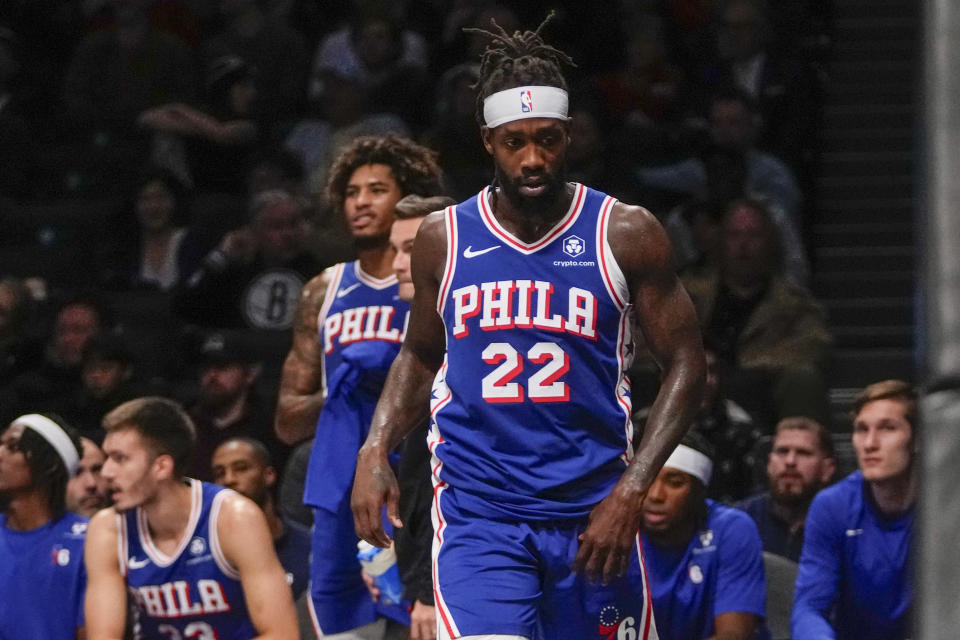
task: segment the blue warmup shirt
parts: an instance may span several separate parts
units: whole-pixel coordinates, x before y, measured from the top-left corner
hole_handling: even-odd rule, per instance
[[[715,634],[714,618],[722,613],[739,612],[754,614],[762,619],[765,615],[765,600],[766,592],[761,541],[754,522],[742,511],[707,500],[708,514],[706,527],[697,533],[685,548],[673,549],[657,546],[641,532],[643,554],[658,632],[662,638],[672,640],[702,640]]]
[[[0,513],[0,640],[74,640],[77,627],[84,625],[83,610],[86,576],[83,559],[83,549],[87,526],[87,519],[72,513],[67,513],[61,518],[29,531],[16,531],[7,527],[6,516]]]
[[[217,530],[217,520],[222,500],[233,491],[219,486],[191,480],[191,510],[186,531],[177,549],[169,556],[154,545],[145,515],[139,507],[117,515],[120,538],[120,565],[135,607],[135,636],[139,638],[216,638],[220,640],[247,640],[255,636],[256,632],[249,618],[239,574],[228,562],[221,551]]]
[[[889,519],[882,516],[869,496],[861,472],[857,471],[835,485],[820,492],[814,499],[806,520],[804,543],[799,565],[792,619],[792,637],[796,640],[903,640],[911,636],[910,552],[915,514],[912,509],[900,518]]]
[[[438,477],[459,492],[461,504],[483,517],[544,521],[585,517],[621,477],[632,455],[629,383],[625,374],[632,358],[629,290],[607,242],[610,213],[617,200],[576,183],[570,209],[539,241],[525,244],[500,225],[491,211],[489,189],[445,212],[447,255],[437,306],[445,326],[447,354],[434,382],[431,406],[433,419],[429,442],[440,463]]]
[[[306,588],[309,578],[310,534],[309,529],[300,523],[283,516],[284,534],[275,543],[275,552],[285,572],[287,581],[290,585],[293,593],[294,600],[296,600]]]

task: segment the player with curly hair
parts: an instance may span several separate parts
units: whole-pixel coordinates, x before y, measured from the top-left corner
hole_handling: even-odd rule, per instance
[[[405,195],[437,196],[442,190],[442,175],[434,152],[400,136],[358,138],[333,162],[328,183],[328,197],[338,213],[343,215],[356,246],[359,259],[331,267],[304,286],[294,327],[293,345],[284,364],[275,426],[278,437],[291,445],[315,435],[307,473],[304,503],[314,508],[310,596],[308,603],[318,635],[345,632],[376,623],[379,614],[362,580],[349,501],[357,452],[363,441],[388,368],[399,350],[406,324],[409,305],[398,297],[398,283],[392,267],[395,252],[389,242],[396,204]]]
[[[689,425],[700,402],[705,366],[694,309],[676,276],[667,235],[651,213],[565,179],[564,168],[570,140],[568,97],[560,67],[570,59],[543,41],[540,29],[510,35],[495,25],[481,63],[479,116],[483,143],[494,162],[496,181],[471,199],[425,218],[413,247],[412,276],[415,292],[407,335],[389,375],[365,443],[359,452],[352,501],[357,533],[371,543],[386,547],[391,542],[379,519],[383,505],[397,526],[398,487],[386,454],[429,412],[434,490],[433,578],[440,640],[466,637],[487,640],[579,640],[592,637],[649,640],[657,637],[637,537],[644,496]],[[633,450],[628,369],[632,358],[635,326],[663,369],[662,385],[638,448]]]

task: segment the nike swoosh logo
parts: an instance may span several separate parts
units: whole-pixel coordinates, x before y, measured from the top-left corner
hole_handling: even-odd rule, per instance
[[[463,253],[464,258],[473,258],[484,254],[499,248],[503,245],[495,245],[484,249],[478,250],[472,250],[472,245],[466,248]]]
[[[358,282],[353,284],[348,287],[338,290],[336,297],[341,298],[347,295],[357,288],[362,284]]]
[[[134,557],[130,557],[128,561],[128,568],[136,570],[146,566],[151,562],[147,557],[142,560],[137,561]]]

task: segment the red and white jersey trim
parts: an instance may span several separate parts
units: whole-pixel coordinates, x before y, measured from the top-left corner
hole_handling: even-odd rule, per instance
[[[362,270],[359,260],[354,262],[354,272],[358,280],[368,286],[378,290],[382,290],[398,283],[396,274],[392,273],[384,278],[376,278]]]
[[[226,575],[236,580],[240,580],[240,573],[227,559],[223,552],[219,541],[218,528],[218,521],[220,509],[225,498],[234,492],[229,489],[224,489],[215,495],[211,507],[210,515],[208,521],[208,538],[212,555],[215,562],[219,569]]]
[[[449,206],[444,211],[444,217],[446,234],[447,250],[447,255],[440,286],[438,294],[437,307],[438,311],[442,318],[450,286],[454,276],[457,262],[458,240],[458,229],[456,215],[456,206]]]
[[[323,340],[322,331],[330,308],[335,298],[335,293],[339,288],[343,275],[345,269],[346,263],[339,263],[328,268],[325,272],[330,274],[330,279],[324,294],[324,300],[318,313],[317,318],[318,335],[317,338],[323,345]],[[327,395],[326,374],[326,367],[321,367],[321,389],[324,399]]]
[[[569,209],[557,224],[541,238],[532,243],[521,241],[504,228],[495,217],[489,202],[490,187],[486,187],[479,195],[478,202],[482,219],[486,227],[492,234],[523,254],[532,254],[546,246],[566,232],[576,221],[583,207],[586,197],[586,186],[574,182],[575,192]]]
[[[142,547],[153,564],[160,567],[167,567],[176,561],[193,537],[202,511],[202,483],[194,479],[188,479],[191,491],[191,509],[187,525],[175,551],[169,556],[161,551],[154,543],[151,536],[146,515],[142,508],[137,507],[137,518],[138,532]]]
[[[128,547],[128,536],[126,524],[126,520],[121,513],[117,513],[115,517],[116,519],[118,543],[118,551],[119,567],[121,575],[127,577]]]

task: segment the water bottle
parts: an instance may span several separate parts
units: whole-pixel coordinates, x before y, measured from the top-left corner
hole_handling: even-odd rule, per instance
[[[402,586],[396,562],[396,555],[392,544],[389,548],[380,548],[362,540],[357,543],[358,551],[357,558],[366,572],[373,577],[375,584],[380,591],[381,601],[385,604],[399,604],[402,599]]]

